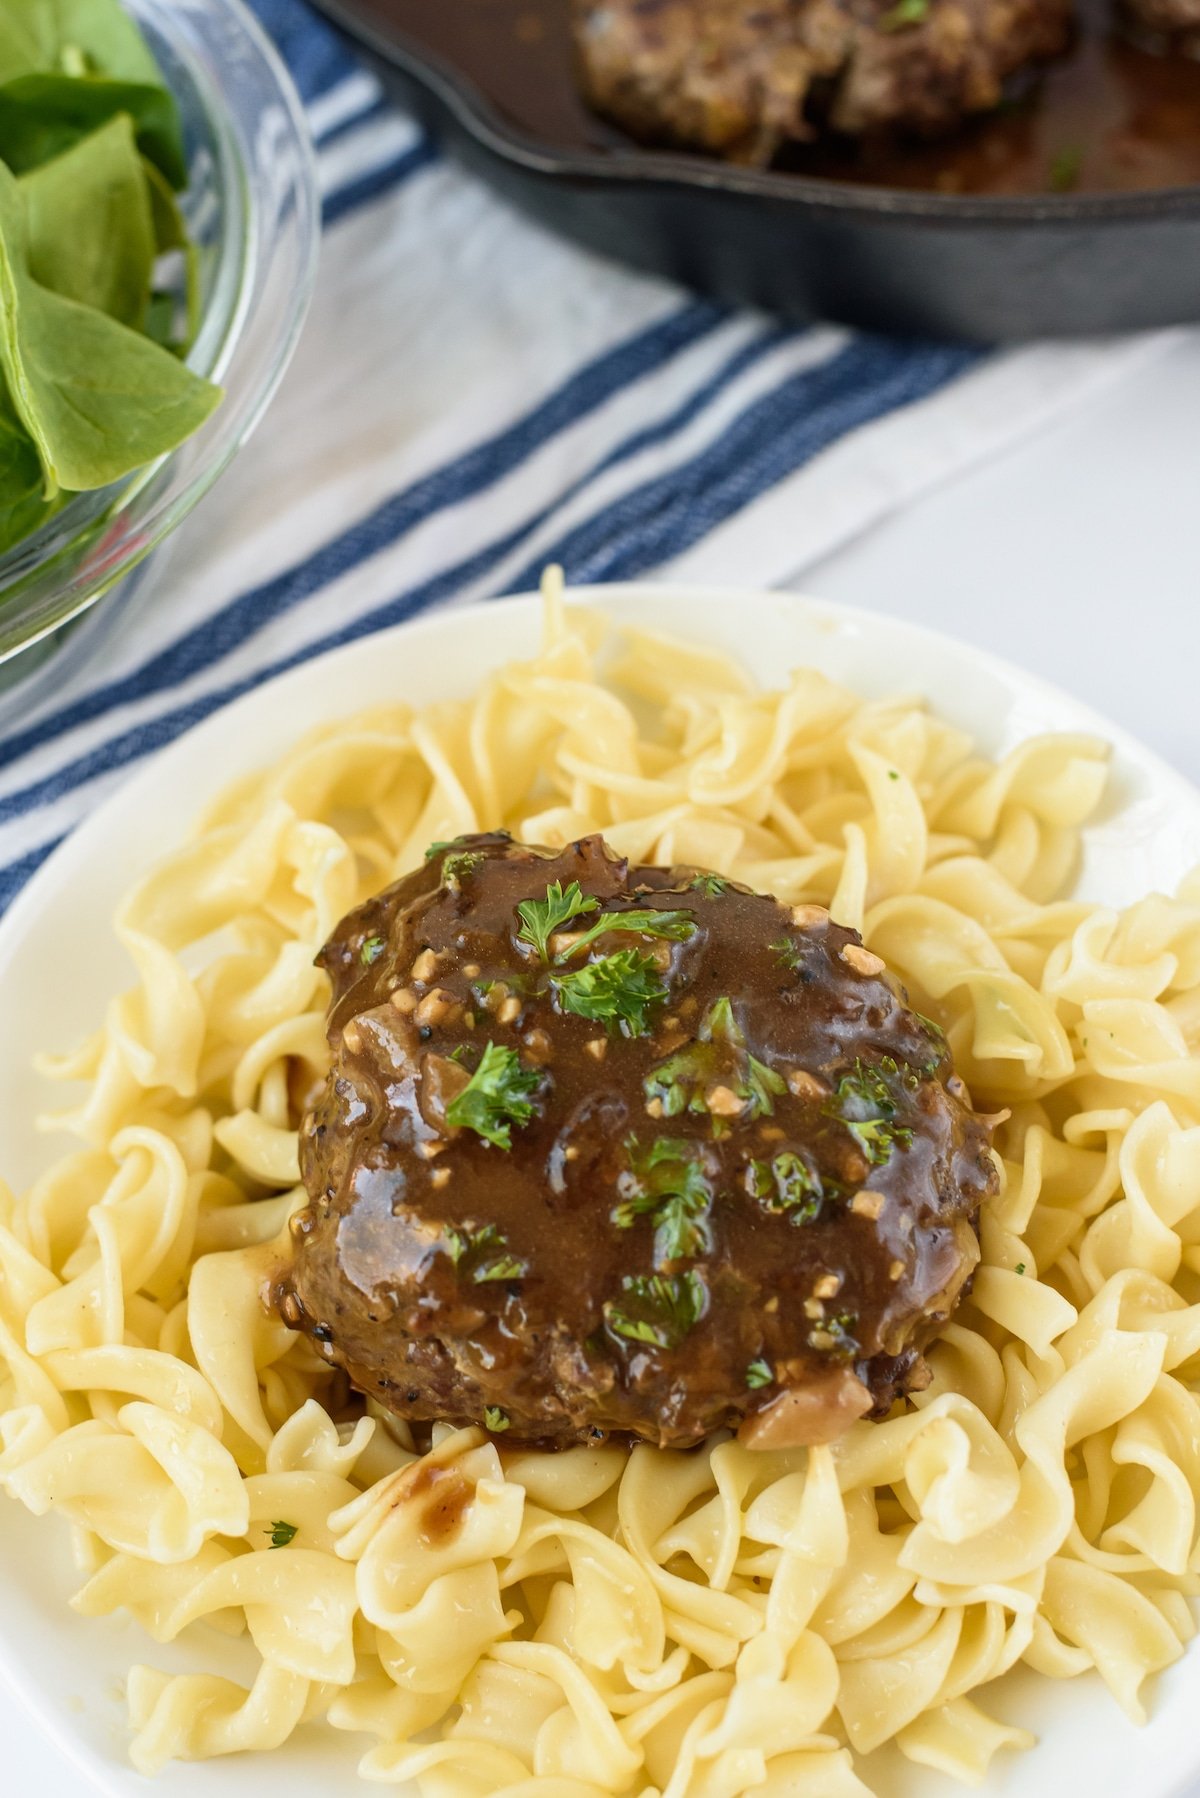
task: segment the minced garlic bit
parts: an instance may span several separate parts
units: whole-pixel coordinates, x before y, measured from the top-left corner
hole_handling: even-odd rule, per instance
[[[711,1114],[721,1117],[731,1117],[740,1115],[746,1103],[727,1085],[718,1085],[710,1090],[706,1096],[707,1108]]]
[[[830,915],[829,910],[815,903],[805,903],[793,906],[791,912],[792,923],[799,928],[813,928],[829,922]]]
[[[867,1189],[863,1189],[856,1193],[851,1203],[850,1209],[857,1214],[875,1221],[881,1216],[885,1203],[884,1195]]]
[[[861,974],[868,977],[880,975],[884,972],[886,964],[879,956],[857,944],[846,944],[841,951],[841,959]]]
[[[501,1004],[496,1014],[498,1022],[502,1024],[508,1024],[513,1022],[520,1016],[522,1008],[521,1000],[515,995],[510,995]]]
[[[451,1170],[446,1166],[436,1167],[431,1173],[430,1182],[435,1189],[442,1189],[449,1183],[451,1176]]]
[[[414,981],[424,984],[435,976],[439,957],[431,948],[426,948],[414,959],[410,972],[410,978]]]
[[[352,1054],[361,1054],[363,1046],[361,1032],[356,1021],[352,1020],[343,1028],[343,1041],[347,1050]]]
[[[841,1276],[835,1273],[829,1273],[818,1279],[813,1288],[813,1296],[819,1299],[823,1299],[836,1296],[840,1289],[842,1282]]]
[[[585,1045],[586,1050],[596,1061],[602,1061],[606,1056],[608,1044],[606,1037],[590,1038]],[[660,1107],[657,1115],[661,1115],[661,1102],[655,1101]],[[647,1105],[647,1110],[651,1109]]]
[[[893,1282],[897,1282],[903,1277],[905,1270],[905,1265],[903,1261],[899,1259],[893,1259],[889,1266],[889,1279]]]
[[[830,1088],[816,1076],[801,1068],[793,1068],[786,1073],[787,1086],[794,1096],[822,1101],[829,1097]]]
[[[803,1310],[810,1319],[819,1320],[825,1316],[825,1308],[821,1298],[811,1297],[804,1301]]]
[[[416,1009],[418,1002],[417,995],[407,986],[394,989],[390,996],[392,1006],[398,1011],[405,1015],[411,1013]]]

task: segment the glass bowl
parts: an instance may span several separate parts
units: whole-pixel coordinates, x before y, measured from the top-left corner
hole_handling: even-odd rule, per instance
[[[315,160],[299,98],[278,55],[241,0],[124,0],[141,27],[180,106],[191,180],[180,204],[199,252],[200,321],[188,365],[224,387],[224,401],[200,430],[172,453],[113,487],[76,496],[41,530],[0,557],[0,690],[10,689],[46,660],[63,628],[128,577],[201,500],[258,423],[290,359],[311,298],[319,242],[320,212]]]

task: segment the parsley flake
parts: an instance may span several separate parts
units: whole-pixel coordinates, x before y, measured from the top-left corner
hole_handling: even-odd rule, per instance
[[[700,1114],[708,1109],[708,1092],[720,1085],[728,1085],[744,1106],[743,1121],[773,1114],[775,1098],[787,1091],[784,1077],[746,1051],[745,1040],[728,997],[720,997],[709,1008],[700,1024],[696,1039],[653,1068],[642,1084],[647,1101],[661,1103],[664,1116],[673,1117],[687,1111]]]
[[[425,851],[425,859],[430,860],[443,851],[459,849],[468,840],[464,834],[454,839],[448,840],[438,840],[431,843]]]
[[[629,1137],[626,1146],[630,1167],[620,1178],[618,1189],[624,1196],[611,1215],[618,1228],[631,1228],[641,1216],[652,1216],[655,1229],[654,1250],[656,1267],[705,1254],[712,1246],[709,1214],[714,1195],[695,1142],[663,1136],[643,1150],[636,1137]]]
[[[562,1010],[584,1018],[619,1025],[625,1036],[638,1037],[647,1034],[650,1007],[667,999],[668,991],[652,958],[631,949],[618,951],[569,972],[552,976],[551,983]]]
[[[279,1520],[271,1523],[263,1532],[270,1536],[270,1549],[277,1549],[286,1547],[292,1542],[298,1533],[299,1526],[290,1522]]]
[[[690,883],[692,889],[700,892],[706,897],[712,899],[722,896],[729,891],[732,884],[730,880],[714,873],[698,873]]]
[[[798,1226],[814,1221],[820,1214],[824,1197],[821,1181],[800,1155],[793,1151],[782,1151],[771,1160],[756,1159],[747,1164],[746,1186],[752,1197],[760,1201],[769,1213],[788,1216],[790,1222]]]
[[[541,1074],[522,1067],[519,1054],[490,1040],[467,1086],[446,1107],[446,1122],[453,1127],[470,1129],[498,1148],[507,1151],[511,1149],[511,1125],[527,1125],[533,1114],[532,1094],[539,1088]]]
[[[486,1406],[484,1413],[485,1428],[492,1433],[501,1433],[511,1427],[511,1421],[506,1412],[498,1407]]]
[[[745,1384],[752,1390],[760,1389],[772,1383],[774,1378],[773,1368],[764,1358],[758,1358],[750,1363],[746,1370],[745,1377]]]
[[[770,946],[782,966],[790,972],[800,973],[804,978],[808,952],[805,945],[793,938],[785,936],[773,942]]]
[[[516,907],[522,924],[518,934],[519,939],[533,947],[543,962],[549,961],[549,939],[577,917],[593,913],[599,909],[599,902],[594,896],[582,894],[578,880],[571,882],[564,893],[561,882],[557,881],[547,886],[544,900],[525,900]]]
[[[911,1087],[919,1083],[912,1069],[903,1068],[890,1057],[885,1057],[877,1064],[856,1060],[854,1070],[839,1077],[833,1098],[824,1111],[845,1125],[871,1166],[881,1166],[889,1160],[893,1150],[910,1148],[913,1138],[912,1128],[895,1123],[899,1105],[886,1076],[892,1075]]]
[[[448,885],[459,885],[463,879],[475,871],[483,862],[485,858],[482,853],[474,851],[459,851],[446,856],[442,866],[442,875]]]
[[[1026,1263],[1021,1262],[1016,1265],[1015,1271],[1019,1276],[1023,1276],[1026,1272]]]
[[[1077,147],[1072,146],[1061,149],[1052,160],[1049,172],[1049,185],[1054,192],[1067,192],[1073,190],[1078,184],[1083,164],[1083,151]]]
[[[678,910],[646,908],[634,908],[627,911],[602,915],[575,943],[568,946],[555,960],[560,964],[587,947],[597,938],[608,933],[632,933],[675,941],[686,941],[695,934],[696,926],[691,914]]]
[[[386,941],[382,936],[374,935],[366,938],[360,946],[359,955],[360,962],[365,966],[372,966],[386,950]]]
[[[929,15],[931,0],[897,0],[897,3],[880,16],[877,27],[882,31],[889,33],[908,29],[923,23]]]
[[[845,1311],[826,1316],[809,1334],[809,1346],[845,1359],[852,1359],[859,1353],[860,1345],[854,1333],[858,1324],[857,1315]]]
[[[707,1309],[708,1293],[701,1275],[693,1269],[678,1275],[626,1276],[622,1281],[622,1300],[609,1302],[604,1308],[605,1321],[610,1332],[625,1339],[669,1350],[679,1346]]]
[[[528,1270],[526,1263],[510,1251],[505,1234],[494,1223],[476,1230],[470,1227],[444,1226],[445,1248],[455,1266],[467,1274],[476,1285],[522,1278]]]

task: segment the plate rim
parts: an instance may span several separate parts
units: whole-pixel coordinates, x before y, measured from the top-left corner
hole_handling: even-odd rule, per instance
[[[566,589],[567,606],[612,614],[614,622],[656,628],[655,601],[694,606],[698,616],[715,607],[794,606],[803,628],[865,637],[881,626],[904,637],[917,649],[999,678],[1007,689],[1036,698],[1064,717],[1058,728],[1104,737],[1119,758],[1146,773],[1168,799],[1172,815],[1178,811],[1200,825],[1200,788],[1132,734],[1059,685],[1027,671],[1011,659],[904,617],[779,589],[644,579]],[[286,704],[289,688],[313,681],[318,671],[362,657],[368,645],[381,656],[395,658],[397,646],[469,626],[485,614],[499,631],[506,619],[536,626],[541,602],[536,592],[497,599],[439,606],[377,633],[314,656],[242,695],[158,750],[124,778],[42,864],[0,920],[0,985],[36,920],[44,892],[55,888],[102,848],[111,814],[133,806],[163,781],[163,769],[210,739],[237,738],[237,722],[267,702],[281,719],[275,756],[306,735],[319,720],[307,720]],[[35,1665],[22,1660],[18,1646],[0,1628],[0,1682],[49,1751],[63,1758],[62,1772],[102,1798],[131,1798],[144,1784],[131,1765],[108,1765],[72,1723]],[[187,793],[174,830],[152,856],[119,870],[123,887],[184,840],[197,814],[229,780],[225,770],[215,770],[201,794]],[[1200,1742],[1189,1765],[1164,1765],[1164,1783],[1150,1798],[1184,1798],[1200,1774]],[[211,1781],[213,1794],[255,1787],[254,1761],[235,1756],[223,1778]],[[1175,1665],[1200,1680],[1200,1640]],[[1153,1749],[1155,1717],[1152,1713],[1141,1741]],[[252,748],[243,774],[266,765]],[[1015,1794],[1020,1788],[1020,1772],[1012,1772],[1005,1784]],[[504,655],[489,655],[489,666],[498,666]]]

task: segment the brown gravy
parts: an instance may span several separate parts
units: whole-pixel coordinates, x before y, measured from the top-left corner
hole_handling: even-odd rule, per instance
[[[788,152],[785,169],[807,175],[896,188],[982,195],[1141,191],[1200,183],[1200,59],[1156,54],[1117,35],[1110,0],[1082,0],[1083,23],[1074,53],[1024,84],[1000,113],[970,124],[950,138],[934,143],[825,144]],[[528,137],[566,151],[607,151],[618,156],[633,148],[629,140],[590,113],[575,90],[566,0],[351,0],[355,14],[387,35],[398,33],[468,77],[509,124]]]

